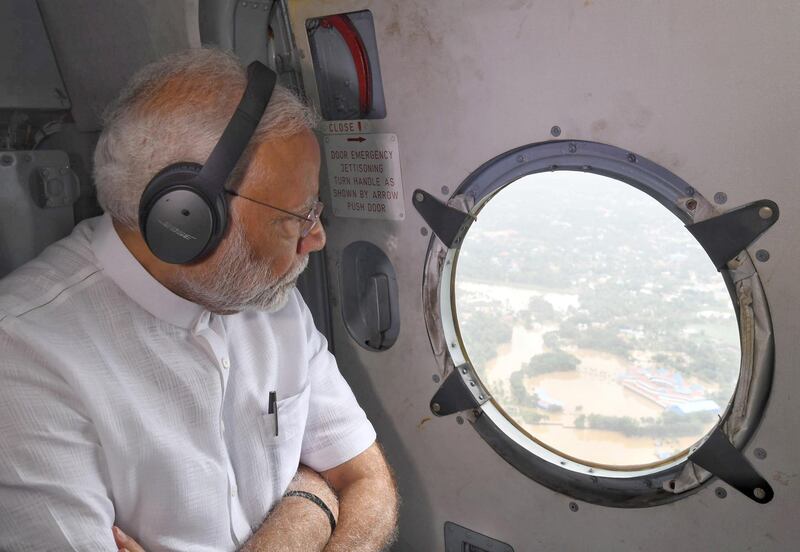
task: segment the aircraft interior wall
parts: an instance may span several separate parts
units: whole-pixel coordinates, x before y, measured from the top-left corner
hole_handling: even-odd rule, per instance
[[[798,500],[795,467],[799,451],[792,438],[793,391],[799,383],[790,361],[796,356],[798,260],[792,252],[797,231],[797,171],[790,161],[799,144],[800,109],[793,100],[800,82],[793,60],[800,45],[792,29],[800,14],[796,6],[781,2],[756,10],[746,3],[525,2],[300,2],[290,5],[298,48],[306,53],[302,76],[310,96],[315,97],[314,74],[308,60],[305,20],[331,14],[370,10],[374,19],[386,105],[387,118],[369,121],[372,132],[398,135],[406,219],[398,221],[329,217],[327,255],[332,300],[334,345],[340,365],[374,420],[397,474],[404,497],[398,550],[442,550],[443,525],[449,520],[522,550],[790,550],[799,535],[789,513]],[[744,448],[744,454],[776,490],[771,503],[760,505],[728,487],[727,499],[717,497],[718,479],[688,497],[660,506],[633,508],[597,506],[548,489],[523,475],[500,457],[468,423],[432,415],[430,402],[445,375],[433,352],[426,329],[423,283],[427,250],[432,240],[427,223],[412,206],[415,189],[446,202],[472,172],[494,157],[518,147],[557,139],[598,142],[633,151],[678,175],[709,200],[721,191],[728,195],[721,212],[768,197],[780,206],[781,220],[747,249],[753,257],[759,249],[769,250],[769,262],[757,262],[774,325],[775,361],[772,392],[756,433]],[[347,244],[366,239],[383,250],[397,269],[401,332],[393,348],[379,352],[365,350],[350,338],[335,302],[349,282],[341,281],[341,256]],[[529,197],[530,217],[537,216],[537,198]],[[752,456],[758,447],[769,453],[762,460]]]

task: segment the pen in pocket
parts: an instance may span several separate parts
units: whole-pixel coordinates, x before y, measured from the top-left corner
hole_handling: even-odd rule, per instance
[[[275,436],[278,437],[278,413],[276,397],[276,392],[274,391],[269,392],[268,405],[268,414],[274,415],[275,427]]]

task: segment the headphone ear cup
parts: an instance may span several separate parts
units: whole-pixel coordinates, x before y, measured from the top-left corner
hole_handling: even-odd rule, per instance
[[[140,230],[150,250],[161,260],[173,264],[184,264],[198,260],[212,251],[222,238],[227,222],[227,207],[224,194],[220,197],[209,198],[202,188],[195,181],[203,166],[195,163],[177,163],[167,167],[155,175],[143,192],[139,208],[139,222]]]
[[[145,188],[140,199],[139,212],[139,218],[140,228],[143,228],[143,219],[146,218],[146,210],[157,196],[161,195],[169,187],[190,182],[199,174],[202,169],[202,165],[195,163],[176,163],[166,167],[161,170],[153,177]]]

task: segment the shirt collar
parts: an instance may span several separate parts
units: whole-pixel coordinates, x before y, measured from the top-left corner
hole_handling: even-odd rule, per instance
[[[130,252],[121,240],[114,227],[110,216],[107,212],[101,218],[95,230],[92,240],[92,248],[101,267],[122,291],[143,308],[157,318],[179,327],[189,330],[193,329],[200,320],[205,310],[202,306],[187,300],[175,294],[150,275],[147,271]]]

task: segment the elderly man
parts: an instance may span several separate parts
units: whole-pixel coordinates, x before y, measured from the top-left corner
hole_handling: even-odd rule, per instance
[[[249,85],[243,68],[233,57],[215,50],[201,49],[175,54],[140,71],[110,109],[95,154],[95,177],[104,216],[81,222],[72,233],[0,283],[0,549],[5,550],[301,550],[379,550],[391,542],[396,522],[396,490],[372,427],[347,386],[294,285],[310,254],[325,245],[318,198],[319,148],[312,131],[314,115],[287,90],[276,87],[255,130],[224,186],[226,201],[221,203],[227,222],[220,243],[189,263],[166,262],[142,232],[142,194],[155,174],[174,163],[206,163]],[[159,218],[160,225],[184,239],[195,238]]]

